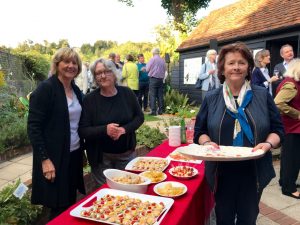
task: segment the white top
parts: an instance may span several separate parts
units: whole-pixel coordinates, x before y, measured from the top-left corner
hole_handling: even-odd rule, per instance
[[[80,145],[80,140],[78,132],[79,122],[81,114],[82,108],[76,95],[73,90],[73,99],[69,99],[71,98],[67,97],[69,116],[70,126],[70,150],[71,152],[75,150],[79,149]]]

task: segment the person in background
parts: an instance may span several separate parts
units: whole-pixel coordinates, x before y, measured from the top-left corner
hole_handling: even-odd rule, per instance
[[[125,63],[120,60],[120,55],[118,54],[116,54],[115,58],[115,62],[122,71],[122,69],[124,64]]]
[[[118,66],[120,65],[116,63],[116,56],[117,56],[116,54],[112,52],[112,53],[109,54],[109,60],[110,60],[115,64],[117,71],[117,84],[120,85],[127,86],[127,84],[123,84],[122,81],[122,67]]]
[[[136,97],[138,97],[139,91],[139,73],[137,65],[134,62],[134,57],[130,54],[126,56],[126,62],[123,67],[122,72],[122,78],[125,83],[126,81],[127,86],[136,94]]]
[[[212,49],[211,49],[207,51],[206,56],[208,60],[208,61],[203,64],[200,71],[199,78],[199,79],[203,80],[202,87],[202,93],[201,91],[202,97],[202,101],[203,101],[207,92],[207,91],[215,89],[219,87],[220,86],[220,82],[217,75],[217,67],[216,60],[217,54],[216,50]]]
[[[292,45],[286,44],[282,46],[280,50],[280,54],[283,59],[283,62],[279,63],[280,64],[275,65],[273,72],[273,76],[278,76],[279,79],[275,82],[272,83],[273,95],[274,98],[276,94],[276,90],[278,86],[282,80],[283,79],[283,75],[286,71],[288,67],[288,65],[294,58],[294,53]]]
[[[83,156],[82,141],[78,134],[78,127],[81,114],[82,93],[72,80],[80,73],[82,64],[78,53],[73,48],[61,48],[56,53],[52,61],[51,72],[52,76],[41,83],[31,95],[30,100],[28,122],[28,135],[33,148],[32,192],[31,200],[32,204],[39,204],[51,208],[50,215],[51,220],[76,202],[76,195],[78,189],[81,193],[85,193],[83,178]]]
[[[290,62],[286,72],[284,75],[285,79],[280,83],[277,90],[277,94],[275,98],[275,102],[280,111],[285,131],[285,140],[282,145],[281,152],[281,158],[280,162],[281,166],[280,171],[280,184],[282,188],[282,194],[298,199],[300,199],[300,194],[297,188],[296,182],[298,177],[300,165],[300,153],[299,149],[300,143],[300,59],[296,59]]]
[[[84,63],[82,66],[82,70],[80,74],[75,78],[75,83],[79,88],[82,92],[84,94],[86,94],[87,93],[89,88],[88,85],[89,85],[88,78],[88,63]]]
[[[264,156],[258,159],[239,161],[218,162],[214,161],[205,161],[205,172],[206,178],[215,197],[215,208],[217,225],[233,224],[240,225],[255,225],[259,210],[259,202],[263,190],[275,175],[275,173],[272,163],[272,158],[271,149],[279,146],[284,134],[283,126],[280,119],[280,115],[271,96],[265,88],[250,84],[251,73],[254,65],[253,57],[249,49],[242,43],[236,43],[224,46],[221,50],[218,61],[218,73],[219,79],[223,86],[207,93],[196,119],[194,139],[194,143],[202,145],[212,145],[217,151],[219,145],[230,146],[241,146],[253,148],[253,151],[260,149],[265,152]]]
[[[143,110],[144,108],[144,112],[148,112],[150,111],[148,108],[148,102],[149,84],[149,79],[148,74],[146,71],[146,66],[144,56],[143,54],[138,54],[137,59],[138,59],[137,68],[138,66],[139,76],[139,91],[138,100],[140,105]]]
[[[270,94],[273,95],[272,88],[272,83],[277,81],[279,79],[278,76],[274,76],[270,77],[269,74],[268,68],[265,67],[270,63],[270,54],[269,50],[264,49],[256,53],[255,58],[255,68],[252,73],[251,80],[251,84],[261,86],[267,88]]]
[[[101,185],[106,182],[103,173],[106,168],[124,169],[128,162],[135,158],[136,136],[135,131],[141,126],[144,121],[144,116],[134,93],[129,88],[116,85],[116,67],[112,61],[103,59],[98,59],[91,65],[91,71],[98,86],[98,88],[86,96],[83,101],[83,109],[79,131],[81,137],[85,139],[86,143],[86,148],[88,160],[91,167],[92,174],[97,183]]]
[[[153,56],[147,64],[146,67],[146,72],[148,72],[149,80],[149,89],[150,101],[151,115],[157,115],[157,112],[159,115],[163,114],[164,110],[163,88],[163,83],[165,75],[166,69],[165,61],[159,56],[160,52],[159,48],[154,48],[152,51]],[[157,102],[158,104],[158,112],[157,109]]]

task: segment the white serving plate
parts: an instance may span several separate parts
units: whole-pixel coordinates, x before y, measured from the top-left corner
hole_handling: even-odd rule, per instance
[[[186,155],[192,157],[196,159],[199,159],[207,161],[241,161],[245,160],[256,159],[261,157],[266,153],[262,150],[258,150],[254,152],[251,152],[253,148],[247,147],[225,146],[220,146],[219,150],[214,149],[214,147],[210,145],[206,145],[204,146],[202,145],[192,144],[188,146],[184,146],[187,148],[183,148],[179,149],[179,152],[184,155]]]
[[[160,181],[156,182],[152,182],[153,181],[149,178],[151,181],[152,184],[157,183],[159,183],[165,180],[166,180],[167,176],[164,172],[160,172],[164,175],[162,175],[162,179]],[[144,176],[144,174],[150,171],[145,171],[139,174],[140,176]],[[147,179],[148,177],[145,176]]]
[[[174,200],[170,198],[161,197],[157,196],[142,194],[112,189],[104,188],[105,189],[101,189],[71,211],[70,210],[70,215],[76,217],[88,220],[90,220],[107,224],[118,225],[120,225],[116,223],[112,223],[107,221],[101,220],[97,220],[93,218],[84,217],[80,215],[81,211],[89,208],[93,206],[86,207],[82,207],[96,197],[98,199],[108,194],[116,196],[126,196],[126,195],[131,198],[137,198],[143,201],[146,201],[158,203],[162,202],[165,206],[165,208],[162,212],[162,214],[158,217],[158,221],[157,221],[152,225],[159,225],[173,204]]]
[[[141,160],[142,159],[148,159],[161,160],[165,160],[166,162],[166,166],[161,170],[157,170],[160,171],[164,171],[168,166],[170,162],[168,159],[159,157],[137,157],[132,160],[126,165],[125,170],[127,170],[139,172],[147,171],[149,169],[142,170],[138,170],[133,168],[133,167],[137,161]]]
[[[176,166],[176,167],[172,167],[169,171],[169,172],[172,176],[177,178],[180,179],[190,179],[194,177],[198,174],[198,170],[196,168],[188,166]],[[183,168],[181,167],[185,167],[192,168],[193,170],[193,174],[190,176],[185,175],[187,176],[178,176],[178,175],[173,173],[175,169],[176,168]]]
[[[107,169],[103,171],[104,176],[105,175],[107,183],[110,188],[115,189],[126,191],[134,192],[139,193],[146,193],[148,188],[148,186],[151,182],[152,181],[148,178],[139,176],[139,175],[125,171],[120,170],[116,169]],[[145,182],[138,184],[125,184],[114,181],[113,178],[122,177],[126,176],[127,175],[128,175],[132,177],[141,177],[141,179]]]
[[[167,156],[167,159],[170,160],[174,161],[190,163],[201,164],[202,162],[202,160],[197,159],[189,157],[190,158],[188,159],[183,157],[187,157],[189,156],[181,154],[179,151],[181,148],[185,148],[187,146],[182,146],[184,147],[179,147],[177,148]],[[176,158],[171,157],[173,156],[174,154]],[[182,158],[180,157],[180,153],[182,156]],[[179,156],[177,156],[178,154]]]
[[[159,183],[154,186],[153,191],[158,195],[165,197],[173,198],[178,197],[184,195],[187,191],[187,186],[179,182],[173,181],[167,181]],[[158,188],[162,188],[163,187],[167,184],[170,183],[171,183],[173,187],[183,187],[184,189],[182,193],[178,195],[166,196],[160,194],[157,190]]]

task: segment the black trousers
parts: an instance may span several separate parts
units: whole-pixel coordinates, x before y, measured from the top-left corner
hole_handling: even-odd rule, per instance
[[[300,166],[300,148],[299,150],[300,142],[300,134],[286,134],[285,137],[284,141],[282,145],[281,154],[281,160],[280,165],[281,163],[280,174],[280,183],[282,187],[282,191],[293,193],[297,191],[296,184],[296,182],[298,177]]]
[[[146,110],[146,109],[148,106],[148,101],[149,87],[149,83],[140,83],[139,86],[139,91],[138,100],[140,105],[142,109]]]
[[[217,225],[256,225],[256,221],[259,211],[259,203],[261,195],[257,190],[256,179],[254,164],[252,160],[248,161],[220,163],[224,165],[218,167],[219,174],[217,182],[217,190],[215,196],[215,200],[216,204],[215,208],[217,223]]]

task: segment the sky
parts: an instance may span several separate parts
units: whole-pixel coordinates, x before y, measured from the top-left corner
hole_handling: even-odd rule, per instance
[[[43,43],[43,39],[49,42],[57,42],[61,39],[67,39],[72,47],[79,47],[84,43],[89,43],[93,45],[96,40],[107,40],[116,41],[121,44],[128,41],[137,42],[154,42],[155,38],[154,27],[161,24],[166,24],[168,18],[165,9],[161,8],[161,0],[133,0],[135,7],[129,7],[122,3],[115,0],[1,0],[0,3],[0,46],[15,47],[26,40],[31,40],[36,43]],[[211,0],[210,4],[208,8],[199,10],[197,14],[197,20],[207,15],[211,11],[232,3],[237,2],[237,0]]]

